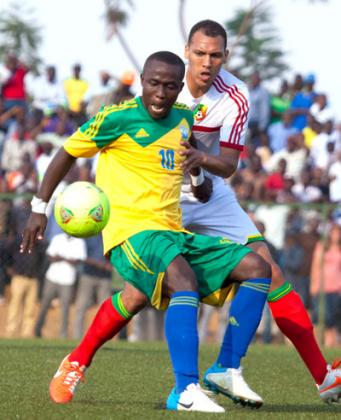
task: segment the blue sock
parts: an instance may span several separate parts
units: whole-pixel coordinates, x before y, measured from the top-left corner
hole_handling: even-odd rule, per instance
[[[241,284],[237,293],[231,305],[230,310],[228,326],[224,336],[217,362],[221,367],[234,368],[240,368],[241,357],[244,357],[257,329],[261,319],[271,281],[272,279],[264,278],[246,280]]]
[[[199,343],[198,336],[197,323],[199,296],[197,292],[183,291],[174,293],[171,297],[170,302],[166,313],[165,322],[165,332],[175,377],[177,393],[181,393],[191,383],[198,383],[199,378],[198,367],[198,349]]]

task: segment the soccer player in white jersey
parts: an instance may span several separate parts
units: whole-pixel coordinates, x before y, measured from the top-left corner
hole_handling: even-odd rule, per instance
[[[299,296],[285,280],[280,269],[273,260],[263,238],[247,215],[242,209],[230,187],[224,184],[223,178],[229,178],[236,170],[240,153],[243,149],[246,131],[249,106],[247,89],[244,83],[222,68],[228,56],[226,30],[215,21],[205,20],[198,23],[191,29],[185,51],[185,56],[188,61],[185,86],[178,99],[194,109],[195,121],[193,129],[197,142],[197,150],[188,146],[187,157],[184,167],[187,171],[194,167],[202,167],[213,182],[213,194],[207,203],[202,203],[195,199],[188,187],[184,186],[182,198],[183,224],[192,230],[203,234],[224,236],[232,240],[249,246],[272,265],[272,283],[268,297],[269,307],[278,326],[284,335],[290,339],[303,360],[316,383],[321,398],[326,402],[337,401],[341,396],[341,359],[336,360],[331,366],[325,361],[314,336],[312,323]],[[247,391],[247,386],[241,385],[237,392],[234,383],[239,388],[240,369],[224,369],[228,356],[224,338],[217,362],[204,374],[204,382],[213,389],[233,398],[243,397],[239,392]],[[203,175],[193,180],[196,185],[202,183]]]

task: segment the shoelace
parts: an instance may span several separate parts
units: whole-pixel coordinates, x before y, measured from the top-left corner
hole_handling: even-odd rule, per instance
[[[64,384],[68,386],[71,391],[75,390],[74,389],[80,381],[84,382],[83,375],[84,377],[83,372],[79,366],[75,364],[70,363],[70,365],[66,368],[67,372],[65,373],[65,377],[63,381]]]
[[[216,394],[214,392],[207,389],[201,388],[203,389],[201,389],[203,393],[204,393],[210,398],[214,399],[214,397]]]
[[[209,398],[211,402],[217,403],[214,397],[216,395],[213,392],[208,390],[201,387],[200,384],[196,384],[196,392],[199,392]]]

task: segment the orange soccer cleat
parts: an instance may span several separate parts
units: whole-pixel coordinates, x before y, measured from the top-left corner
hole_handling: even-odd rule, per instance
[[[57,403],[61,404],[65,404],[71,401],[74,395],[76,389],[81,380],[83,381],[86,368],[85,366],[80,366],[78,362],[75,361],[71,362],[68,359],[69,355],[67,355],[61,363],[50,384],[49,391],[51,400]]]
[[[332,365],[328,365],[328,370],[323,383],[318,387],[318,389],[320,396],[323,401],[328,403],[337,402],[341,399],[341,358],[335,360]]]

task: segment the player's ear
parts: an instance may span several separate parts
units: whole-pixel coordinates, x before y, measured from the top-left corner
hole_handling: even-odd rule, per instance
[[[224,63],[228,62],[227,61],[227,57],[228,59],[229,53],[230,53],[228,49],[226,49],[224,53]]]
[[[189,46],[187,43],[185,46],[184,56],[186,60],[189,58]]]

